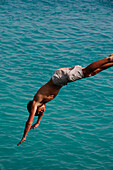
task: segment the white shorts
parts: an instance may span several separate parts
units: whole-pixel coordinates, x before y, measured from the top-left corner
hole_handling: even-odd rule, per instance
[[[82,67],[78,65],[70,68],[61,68],[55,71],[55,72],[52,77],[53,83],[56,85],[62,86],[67,85],[67,83],[75,81],[79,79],[84,78],[84,73],[83,75]]]

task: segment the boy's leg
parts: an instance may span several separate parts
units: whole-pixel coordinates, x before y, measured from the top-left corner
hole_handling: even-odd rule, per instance
[[[106,58],[96,61],[92,63],[85,68],[83,70],[84,76],[87,77],[96,70],[100,68],[104,65],[113,61],[113,54],[112,54]]]
[[[102,71],[108,68],[113,66],[113,62],[109,63],[108,63],[104,65],[101,65],[103,66],[99,68],[92,72],[89,76],[93,76]]]

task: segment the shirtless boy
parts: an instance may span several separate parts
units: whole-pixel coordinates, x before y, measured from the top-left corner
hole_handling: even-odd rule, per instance
[[[21,140],[17,145],[18,146],[23,142],[26,140],[27,133],[28,133],[30,129],[34,129],[38,126],[43,115],[45,110],[45,104],[55,98],[57,95],[62,86],[63,86],[70,82],[76,81],[76,80],[88,77],[93,76],[102,71],[112,66],[113,66],[113,54],[111,54],[111,55],[105,58],[98,61],[96,61],[89,65],[85,68],[83,68],[80,66],[76,66],[68,68],[61,68],[55,71],[55,72],[52,77],[45,85],[41,87],[35,95],[33,100],[28,103],[27,108],[30,114],[25,126],[25,128],[23,136]],[[38,118],[37,122],[33,125],[32,124],[34,117],[34,116],[38,116]]]

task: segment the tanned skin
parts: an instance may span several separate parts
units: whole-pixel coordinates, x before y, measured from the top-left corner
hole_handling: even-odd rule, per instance
[[[27,139],[26,138],[26,137],[30,129],[34,129],[38,126],[43,115],[45,110],[45,104],[50,101],[54,99],[57,95],[62,86],[55,85],[52,80],[51,78],[47,83],[40,88],[35,95],[33,100],[31,112],[30,111],[29,117],[26,123],[24,132],[23,136],[21,140],[17,145],[18,146]],[[112,53],[109,57],[102,59],[98,61],[96,61],[89,65],[85,68],[82,69],[84,76],[84,78],[96,75],[98,73],[108,68],[113,66],[113,55]],[[38,117],[38,119],[36,123],[32,125],[33,120],[35,115],[39,116]]]

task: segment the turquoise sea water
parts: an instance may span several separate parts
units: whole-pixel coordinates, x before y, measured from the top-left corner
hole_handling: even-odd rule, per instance
[[[37,90],[49,80],[56,69],[63,67],[70,67],[75,65],[79,65],[85,67],[92,62],[98,60],[107,56],[113,52],[113,0],[59,0],[19,0],[15,1],[11,0],[0,0],[0,45],[1,49],[0,58],[0,107],[1,117],[0,115],[1,126],[0,130],[1,134],[0,143],[0,169],[5,170],[54,170],[60,169],[65,170],[113,170],[113,67],[108,69],[93,77],[73,82],[62,88],[58,96],[46,106],[46,110],[39,127],[34,130],[29,131],[26,141],[18,147],[16,146],[23,134],[25,124],[29,114],[26,108],[28,101],[32,99]]]

